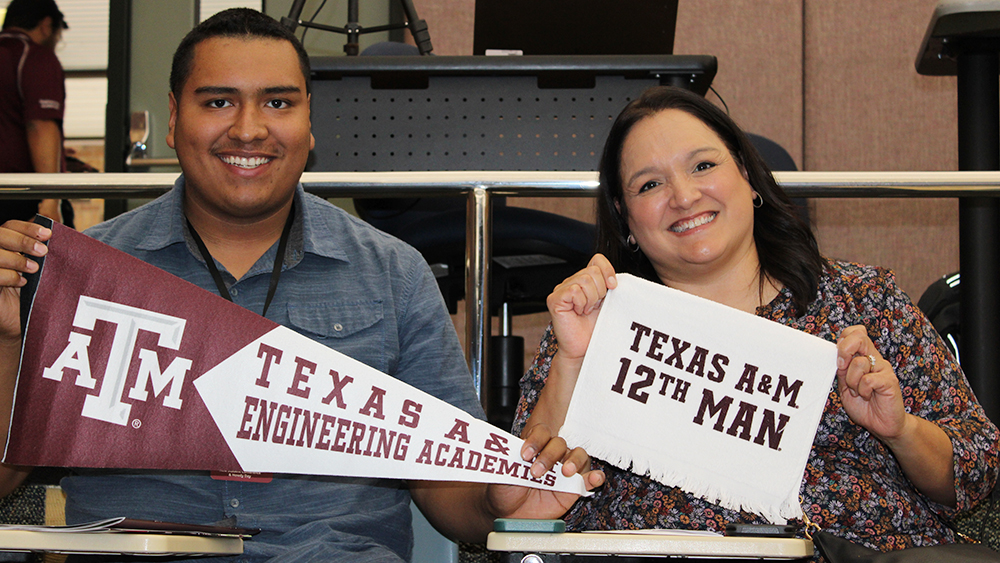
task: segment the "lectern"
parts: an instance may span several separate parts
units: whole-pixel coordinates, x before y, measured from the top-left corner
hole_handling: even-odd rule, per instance
[[[928,27],[916,63],[917,72],[926,75],[957,75],[959,169],[971,171],[1000,170],[1000,89],[997,84],[1000,73],[1000,0],[961,1],[947,0],[938,4]],[[991,420],[1000,423],[1000,379],[995,371],[1000,362],[1000,216],[1000,199],[984,197],[961,197],[960,204],[961,326],[962,337],[961,364],[979,400]]]

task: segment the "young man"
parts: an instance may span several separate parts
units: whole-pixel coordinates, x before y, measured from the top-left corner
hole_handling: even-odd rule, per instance
[[[152,203],[91,229],[88,234],[211,291],[230,296],[234,302],[279,323],[482,417],[454,331],[428,267],[417,252],[304,191],[298,182],[314,140],[310,131],[308,60],[297,40],[277,22],[252,10],[234,8],[206,20],[181,41],[172,66],[168,144],[176,150],[183,172],[172,191]],[[119,515],[149,519],[204,523],[223,521],[264,530],[247,543],[241,561],[406,561],[412,545],[408,507],[411,496],[433,524],[455,540],[483,541],[496,516],[556,518],[567,510],[576,497],[511,486],[275,475],[269,483],[222,480],[198,473],[89,471],[63,480],[69,522]],[[16,369],[18,273],[37,269],[30,257],[45,251],[34,243],[51,235],[34,224],[10,222],[0,232],[0,308],[0,373],[9,380]],[[601,483],[603,474],[586,471],[589,460],[581,450],[567,451],[564,443],[544,429],[527,437],[523,458],[536,460],[532,470],[537,476],[562,459],[565,474],[582,470],[589,487]],[[282,257],[276,253],[284,236],[288,248]]]
[[[25,172],[56,173],[65,171],[62,127],[65,97],[64,72],[54,51],[63,29],[68,28],[63,15],[53,0],[12,0],[7,7],[0,39],[0,155],[0,172]],[[59,200],[6,200],[0,213],[0,223],[9,219],[30,219],[37,212],[60,221]]]

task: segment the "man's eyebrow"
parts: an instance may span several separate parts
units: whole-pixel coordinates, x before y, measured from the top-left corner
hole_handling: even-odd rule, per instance
[[[270,95],[277,94],[286,94],[299,93],[302,91],[299,86],[279,86],[267,87],[260,90],[261,93]]]
[[[219,95],[226,94],[234,94],[238,92],[238,89],[228,86],[201,86],[194,89],[194,94],[215,94]]]
[[[194,93],[197,95],[231,95],[239,93],[239,89],[234,87],[218,86],[203,86],[195,89]],[[299,93],[302,91],[299,86],[275,86],[263,88],[257,91],[261,94],[269,95]]]

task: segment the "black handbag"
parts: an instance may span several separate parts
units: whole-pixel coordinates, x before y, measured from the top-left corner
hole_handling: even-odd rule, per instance
[[[887,552],[881,552],[867,548],[824,531],[816,531],[811,534],[814,545],[827,562],[832,563],[955,563],[1000,562],[1000,552],[997,552],[982,544],[968,543],[944,544],[932,546],[910,548]]]

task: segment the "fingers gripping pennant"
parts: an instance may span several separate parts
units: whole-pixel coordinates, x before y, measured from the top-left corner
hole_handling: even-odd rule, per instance
[[[449,404],[128,255],[55,223],[47,257],[22,294],[22,310],[26,310],[23,351],[4,462],[20,465],[291,473],[504,483],[583,494],[583,479],[562,477],[559,466],[539,479],[531,478],[529,464],[520,459],[521,440]]]

